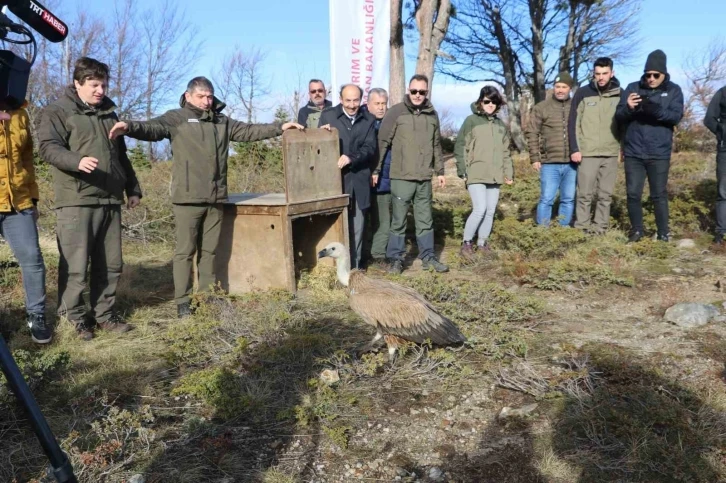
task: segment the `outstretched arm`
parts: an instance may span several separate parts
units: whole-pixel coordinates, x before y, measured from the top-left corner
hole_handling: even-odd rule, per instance
[[[174,123],[169,112],[163,115],[152,119],[148,121],[119,121],[114,125],[109,133],[109,138],[114,139],[122,134],[139,140],[153,142],[171,138],[171,133]]]

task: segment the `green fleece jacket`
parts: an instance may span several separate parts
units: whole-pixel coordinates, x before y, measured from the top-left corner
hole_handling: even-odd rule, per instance
[[[440,137],[440,125],[438,115],[428,99],[420,106],[414,106],[407,95],[404,101],[390,108],[383,119],[378,133],[379,159],[373,174],[378,174],[389,149],[391,153],[390,179],[397,179],[415,181],[430,180],[434,174],[444,176],[444,165]]]
[[[505,179],[513,179],[513,164],[509,149],[511,140],[508,130],[502,121],[495,116],[490,116],[478,110],[476,103],[472,103],[471,108],[473,114],[467,117],[459,131],[456,142],[454,152],[457,165],[457,173],[460,178],[466,178],[468,184],[484,183],[489,184],[502,184]]]

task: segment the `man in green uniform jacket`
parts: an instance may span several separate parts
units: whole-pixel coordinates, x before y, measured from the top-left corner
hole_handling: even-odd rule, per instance
[[[230,142],[246,142],[262,140],[278,136],[288,128],[304,129],[298,123],[274,124],[249,124],[231,119],[221,113],[226,105],[215,97],[212,83],[204,77],[196,77],[188,83],[187,90],[180,98],[180,108],[168,111],[160,117],[147,121],[131,121],[119,122],[110,132],[111,139],[123,134],[144,141],[158,141],[170,138],[173,155],[171,198],[176,225],[176,248],[173,260],[174,285],[178,316],[182,318],[191,315],[190,298],[192,287],[193,256],[197,255],[198,287],[203,291],[217,284],[214,260],[221,232],[223,205],[227,198],[227,162]]]

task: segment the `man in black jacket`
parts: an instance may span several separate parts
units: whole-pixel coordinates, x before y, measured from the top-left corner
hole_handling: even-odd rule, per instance
[[[326,87],[322,81],[318,79],[311,79],[309,82],[309,93],[310,99],[307,105],[303,106],[298,113],[298,124],[308,128],[317,128],[319,125],[319,120],[323,110],[332,106],[332,102],[326,99],[327,93]]]
[[[717,141],[717,181],[718,185],[716,211],[716,230],[715,243],[720,245],[724,243],[724,235],[726,235],[726,85],[715,94],[709,104],[704,121],[705,126],[716,135]]]
[[[330,130],[336,127],[340,138],[340,157],[337,164],[343,174],[344,192],[350,196],[349,213],[349,225],[351,248],[351,268],[360,268],[363,244],[363,234],[365,222],[365,212],[370,208],[371,182],[371,166],[376,160],[376,151],[377,147],[375,125],[375,118],[365,110],[360,109],[363,91],[359,86],[352,84],[344,85],[340,92],[340,104],[335,107],[324,110],[320,118],[320,127]]]
[[[645,66],[644,74],[638,82],[631,83],[622,94],[616,110],[615,119],[621,126],[624,133],[623,147],[625,162],[627,204],[631,227],[629,242],[636,242],[642,238],[644,233],[641,199],[646,176],[650,187],[650,197],[654,204],[657,229],[657,240],[669,241],[669,216],[667,192],[666,188],[670,163],[674,127],[680,122],[684,111],[684,98],[681,88],[670,80],[667,70],[665,53],[659,49],[649,53]]]

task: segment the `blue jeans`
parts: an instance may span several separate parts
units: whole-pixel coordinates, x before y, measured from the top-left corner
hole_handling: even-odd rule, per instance
[[[540,199],[537,206],[536,221],[538,225],[549,226],[552,215],[552,209],[556,195],[559,189],[560,203],[558,213],[559,223],[563,226],[569,226],[573,216],[577,177],[577,165],[574,163],[547,163],[541,165],[540,175],[541,193]]]
[[[33,215],[32,208],[18,212],[0,213],[0,235],[6,240],[19,264],[21,269],[25,294],[26,310],[29,314],[44,314],[46,294],[45,285],[45,267],[39,244],[37,227]]]

